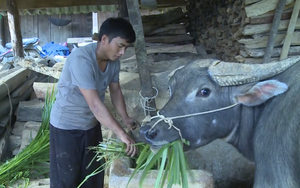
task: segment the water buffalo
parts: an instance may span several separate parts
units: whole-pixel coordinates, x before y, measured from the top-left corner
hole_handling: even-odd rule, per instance
[[[152,120],[140,128],[140,138],[154,147],[159,147],[174,140],[183,139],[189,141],[189,145],[184,145],[184,150],[191,150],[207,144],[216,139],[223,139],[232,145],[247,158],[255,163],[255,173],[254,188],[300,188],[300,96],[300,68],[299,57],[294,57],[279,62],[264,64],[249,64],[229,63],[211,59],[193,61],[175,72],[170,81],[171,96],[168,102]]]

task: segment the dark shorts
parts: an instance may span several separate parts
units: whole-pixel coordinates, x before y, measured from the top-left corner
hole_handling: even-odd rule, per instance
[[[103,163],[95,160],[89,168],[86,168],[92,160],[96,154],[86,148],[90,146],[94,146],[98,145],[101,140],[102,142],[102,136],[100,124],[95,127],[91,129],[86,131],[80,130],[66,130],[60,129],[53,127],[50,123],[50,188],[76,188],[84,180],[87,175],[89,175]],[[104,182],[104,171],[98,174],[89,178],[80,188],[103,188]]]

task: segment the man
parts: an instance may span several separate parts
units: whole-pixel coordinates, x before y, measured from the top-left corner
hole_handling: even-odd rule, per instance
[[[135,129],[137,125],[133,119],[129,117],[127,113],[123,95],[120,88],[119,81],[120,62],[118,59],[124,54],[127,47],[136,40],[136,36],[131,24],[123,18],[109,18],[101,25],[98,37],[99,41],[77,49],[71,53],[68,57],[63,68],[57,87],[56,101],[54,102],[50,119],[50,188],[76,188],[83,181],[85,177],[93,172],[93,171],[102,164],[95,161],[90,167],[86,168],[93,158],[95,154],[92,152],[88,152],[87,147],[98,145],[102,138],[101,128],[99,122],[114,132],[127,146],[126,151],[129,156],[134,156],[137,151],[134,141],[117,122],[104,104],[105,92],[109,85],[111,100],[127,127],[131,130]],[[102,188],[104,180],[104,172],[91,177],[80,187],[85,188]]]

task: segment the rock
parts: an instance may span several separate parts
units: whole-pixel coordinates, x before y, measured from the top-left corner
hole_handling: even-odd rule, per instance
[[[17,112],[17,121],[36,121],[41,122],[42,120],[42,111],[44,104],[44,103],[37,99],[32,99],[34,100],[26,101],[21,101],[19,104],[19,106]]]
[[[37,131],[28,129],[24,129],[22,132],[22,140],[21,145],[19,151],[19,153],[29,145],[36,136],[37,135]]]
[[[38,82],[34,82],[33,85],[33,87],[36,97],[39,99],[45,100],[46,94],[51,95],[52,91],[56,89],[56,84],[58,83],[50,83]]]
[[[22,142],[21,136],[10,135],[8,141],[8,151],[12,151],[13,152],[17,147],[17,151],[18,151],[21,145],[21,140]]]
[[[0,162],[4,157],[5,159],[5,157],[7,153],[8,138],[7,134],[8,136],[8,131],[5,131],[4,135],[3,133],[2,136],[0,138]]]
[[[139,75],[138,73],[124,72],[120,72],[120,85],[122,89],[130,90],[134,90],[139,91],[141,90],[140,84]]]
[[[12,131],[12,135],[16,136],[20,136],[20,137],[22,136],[22,132],[24,128],[24,125],[27,123],[25,122],[16,121],[13,127]]]

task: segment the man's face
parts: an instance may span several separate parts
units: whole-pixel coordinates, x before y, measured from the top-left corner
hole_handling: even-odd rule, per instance
[[[130,44],[131,43],[126,42],[126,40],[119,37],[113,38],[109,44],[109,40],[108,37],[106,37],[103,42],[104,42],[105,50],[106,55],[108,60],[114,61],[120,58],[125,52],[127,48]]]

